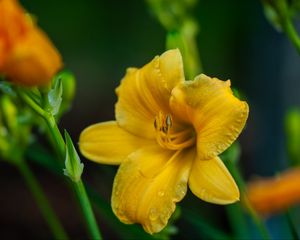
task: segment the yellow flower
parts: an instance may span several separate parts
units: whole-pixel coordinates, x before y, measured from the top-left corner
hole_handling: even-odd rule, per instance
[[[279,212],[287,209],[288,207],[300,202],[300,168],[292,168],[283,173],[278,176],[271,178],[257,180],[249,183],[247,189],[247,198],[252,207],[258,212],[262,214],[269,214]]]
[[[59,53],[44,33],[34,24],[32,20],[24,11],[18,3],[17,0],[0,0],[0,73],[5,75],[10,80],[18,84],[32,86],[45,84],[49,82],[54,74],[62,67],[62,61]]]
[[[116,105],[116,120],[93,125],[85,129],[80,136],[80,148],[83,155],[89,159],[99,163],[114,164],[121,164],[114,181],[112,197],[112,207],[114,212],[123,223],[141,223],[146,232],[153,233],[158,232],[164,228],[175,209],[175,203],[180,201],[185,195],[187,191],[187,185],[196,196],[205,201],[220,204],[228,204],[239,200],[239,191],[233,179],[218,155],[230,146],[240,133],[245,124],[248,114],[248,105],[234,97],[230,88],[230,81],[225,82],[201,74],[192,81],[185,81],[184,76],[182,58],[179,50],[171,50],[155,58],[148,64],[141,68],[129,68],[120,85],[117,89],[118,101]]]

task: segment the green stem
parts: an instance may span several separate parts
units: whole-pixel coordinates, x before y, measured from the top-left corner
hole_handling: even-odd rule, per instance
[[[247,200],[246,193],[245,195],[246,189],[245,183],[241,175],[239,170],[238,170],[236,165],[230,161],[226,161],[227,166],[229,170],[233,176],[237,183],[241,191],[242,198],[244,198],[247,203],[247,207],[248,211],[249,214],[252,219],[253,223],[255,224],[257,228],[260,232],[263,239],[271,239],[270,235],[263,222],[257,213],[252,207]]]
[[[249,237],[249,232],[247,226],[246,220],[244,216],[242,208],[239,202],[234,204],[231,204],[226,206],[226,210],[231,227],[234,235],[236,239],[244,239],[248,237]]]
[[[69,239],[62,226],[59,220],[51,207],[49,202],[39,183],[33,174],[31,170],[25,161],[19,161],[16,165],[16,166],[24,178],[35,199],[38,206],[44,218],[47,222],[49,227],[53,233],[55,239],[61,240],[62,239]]]
[[[276,1],[276,7],[279,17],[280,17],[281,25],[284,31],[297,50],[300,55],[300,39],[296,29],[295,28],[290,15],[289,7],[287,1],[283,0],[281,1]]]
[[[80,180],[80,181],[75,183],[74,186],[77,196],[81,205],[83,214],[87,222],[87,226],[91,235],[92,239],[102,239],[96,221],[90,202],[88,196],[86,192],[85,187],[82,181]]]
[[[184,208],[182,212],[182,218],[190,224],[196,228],[195,233],[197,233],[204,239],[210,239],[229,240],[233,238],[224,232],[213,226],[208,223],[206,219],[197,214],[193,211]],[[242,238],[246,237],[245,236],[245,235],[241,237]]]
[[[61,160],[64,160],[65,156],[65,142],[60,132],[55,119],[53,115],[47,112],[43,109],[25,93],[20,90],[18,90],[19,95],[24,101],[26,103],[39,115],[44,119],[52,136],[54,140],[56,150],[60,153]],[[102,239],[99,229],[97,225],[91,205],[87,194],[84,188],[82,181],[76,183],[72,181],[72,184],[75,190],[77,198],[81,206],[82,211],[88,226],[88,230],[90,231],[90,234],[93,239]]]
[[[94,239],[102,239],[99,228],[98,228],[97,224],[90,202],[89,198],[86,192],[83,184],[81,180],[77,184],[76,182],[72,182],[77,198],[78,199],[81,206],[82,211],[86,221],[88,229],[93,240]],[[53,138],[55,139],[56,148],[57,148],[62,158],[63,160],[65,156],[65,143],[63,138],[58,128],[54,117],[50,114],[45,114],[44,118],[48,126]]]
[[[286,215],[287,220],[292,236],[293,240],[298,240],[300,239],[300,235],[298,233],[297,227],[295,223],[294,222],[292,214],[292,210],[290,209],[288,209],[285,215]]]
[[[293,44],[297,50],[300,55],[300,39],[298,34],[290,17],[286,17],[283,22],[282,26],[288,37]]]
[[[61,159],[64,159],[65,157],[65,143],[63,138],[58,127],[55,119],[53,115],[49,114],[45,114],[44,119],[53,138],[54,139],[55,147],[60,155]]]

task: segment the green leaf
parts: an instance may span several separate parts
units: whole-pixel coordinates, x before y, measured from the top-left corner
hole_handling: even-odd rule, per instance
[[[48,107],[47,111],[51,113],[52,115],[56,115],[59,111],[61,104],[62,100],[63,88],[62,81],[60,77],[55,77],[53,86],[54,85],[50,91],[49,91],[47,100],[48,100]]]
[[[224,162],[229,161],[233,163],[233,164],[237,164],[238,160],[239,161],[241,153],[241,149],[239,144],[240,143],[236,142],[232,144],[225,152],[221,154],[221,158]]]
[[[232,236],[230,236],[224,232],[213,226],[205,219],[199,215],[192,211],[184,207],[183,211],[182,218],[194,227],[196,236],[195,235],[195,239],[197,236],[202,239],[212,239],[227,240],[232,239]]]
[[[75,148],[69,135],[65,129],[66,152],[65,165],[64,174],[69,177],[72,181],[77,182],[81,179],[82,172],[83,172],[84,165],[85,164],[81,163],[80,158]]]
[[[263,3],[263,7],[264,13],[266,18],[269,22],[274,28],[276,30],[279,32],[282,32],[282,28],[280,16],[276,7],[276,5],[274,5],[272,1],[264,0],[261,2]]]
[[[75,95],[76,87],[76,80],[74,74],[70,71],[65,70],[60,73],[59,73],[58,77],[62,80],[63,90],[63,97],[62,101],[64,102],[71,103]]]
[[[72,72],[68,71],[69,70],[65,70],[61,72],[56,76],[56,77],[61,79],[62,83],[63,92],[62,95],[62,101],[60,107],[59,112],[56,116],[56,119],[60,119],[60,118],[65,112],[69,111],[72,105],[72,102],[74,98],[76,89],[76,81],[75,77]]]
[[[42,97],[40,92],[38,88],[35,87],[33,88],[18,87],[17,90],[19,94],[21,93],[26,95],[32,100],[39,106],[42,107]]]

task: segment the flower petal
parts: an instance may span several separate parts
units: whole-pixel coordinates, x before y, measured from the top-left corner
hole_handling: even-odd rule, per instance
[[[155,132],[153,124],[155,115],[160,111],[170,112],[168,102],[172,90],[176,84],[183,81],[184,77],[182,59],[180,52],[176,49],[167,51],[159,57],[155,57],[151,62],[140,69],[132,68],[128,69],[126,74],[116,91],[119,98],[116,107],[116,119],[119,125],[129,131],[139,136],[150,138],[154,138]]]
[[[15,44],[12,50],[3,67],[4,73],[13,81],[19,84],[30,86],[38,85],[42,85],[48,83],[51,79],[58,71],[62,66],[62,62],[60,54],[54,46],[43,32],[37,29],[31,31],[26,35],[26,39]]]
[[[81,133],[79,143],[80,150],[83,155],[87,158],[96,162],[108,164],[120,164],[124,158],[125,158],[131,153],[135,151],[142,146],[154,143],[150,140],[144,139],[131,134],[117,125],[116,121],[107,121],[109,122],[100,123],[92,125],[88,127]]]
[[[247,119],[249,110],[246,102],[241,101],[234,96],[230,88],[230,81],[222,81],[215,78],[211,78],[201,74],[192,81],[187,81],[178,85],[173,89],[170,104],[174,115],[182,121],[193,124],[194,127],[197,133],[197,153],[199,158],[205,160],[210,159],[217,156],[229,147],[238,136],[243,128]]]
[[[163,150],[157,146],[144,148],[137,151],[130,155],[127,160],[122,163],[115,178],[112,196],[112,207],[114,212],[123,223],[139,223],[143,225],[144,230],[151,234],[162,230],[167,224],[168,220],[175,209],[175,203],[180,201],[186,193],[187,189],[187,183],[191,164],[195,155],[194,149],[178,152]]]
[[[18,84],[29,86],[39,85],[43,85],[49,82],[55,73],[61,68],[63,64],[59,53],[53,44],[43,31],[36,26],[34,22],[22,8],[16,0],[0,0],[0,71],[10,80]]]
[[[211,203],[222,204],[229,204],[235,202],[239,200],[239,190],[234,180],[222,161],[218,156],[214,158],[209,160],[201,160],[198,158],[194,161],[189,179],[189,186],[192,192],[198,197],[203,200]]]
[[[295,167],[287,170],[276,176],[275,177],[263,178],[255,180],[249,183],[247,187],[247,196],[245,204],[247,204],[247,197],[250,204],[258,213],[265,214],[269,214],[284,211],[289,207],[294,205],[300,202],[300,189],[299,185],[300,181],[300,168]]]

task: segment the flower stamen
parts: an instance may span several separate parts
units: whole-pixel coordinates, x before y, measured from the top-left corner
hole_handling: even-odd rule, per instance
[[[154,127],[156,131],[156,139],[160,146],[167,149],[174,150],[178,150],[186,148],[191,146],[194,145],[194,144],[196,140],[194,132],[192,128],[190,127],[186,128],[182,130],[176,131],[173,126],[173,120],[171,115],[169,114],[164,114],[164,113],[160,111],[158,115],[155,117],[154,122]]]

